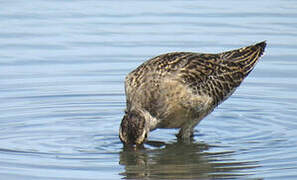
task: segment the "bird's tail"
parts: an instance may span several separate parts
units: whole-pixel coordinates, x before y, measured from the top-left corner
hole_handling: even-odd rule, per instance
[[[265,41],[249,46],[245,47],[235,50],[225,52],[221,53],[221,57],[227,61],[224,62],[227,62],[229,67],[231,67],[233,66],[238,68],[239,67],[241,72],[246,76],[250,73],[259,59],[263,54],[266,46],[266,41]]]

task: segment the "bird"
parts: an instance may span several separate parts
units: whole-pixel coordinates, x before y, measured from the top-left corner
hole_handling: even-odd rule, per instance
[[[195,126],[205,117],[212,112],[215,108],[229,97],[243,81],[254,68],[259,59],[264,53],[266,45],[266,40],[255,44],[237,49],[214,54],[190,52],[173,52],[160,55],[148,60],[127,75],[125,79],[126,109],[119,128],[119,137],[123,145],[140,146],[147,141],[149,132],[159,128],[169,128],[180,129],[177,135],[177,139],[186,140],[193,136]]]

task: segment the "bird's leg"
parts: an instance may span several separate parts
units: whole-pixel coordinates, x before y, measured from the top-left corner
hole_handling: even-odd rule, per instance
[[[180,129],[179,133],[176,135],[179,140],[189,140],[193,138],[194,134],[194,129],[196,125],[200,122],[202,118],[201,117],[196,119],[195,119],[189,122],[184,124]]]
[[[176,135],[178,139],[183,140],[187,140],[193,137],[194,131],[194,127],[196,126],[189,126],[191,127],[187,126],[189,127],[182,127],[177,135]]]

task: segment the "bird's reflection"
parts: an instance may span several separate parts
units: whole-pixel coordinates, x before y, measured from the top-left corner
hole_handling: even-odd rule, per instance
[[[190,143],[176,142],[170,144],[166,144],[162,142],[155,142],[151,141],[146,144],[158,146],[154,148],[133,149],[129,148],[129,149],[124,148],[120,154],[120,164],[125,166],[125,171],[120,174],[129,179],[163,179],[161,178],[170,179],[184,179],[191,178],[189,179],[206,178],[229,178],[241,176],[245,176],[244,170],[257,167],[257,162],[239,162],[231,159],[231,157],[234,152],[212,152],[209,150],[213,147],[201,142],[194,142]]]

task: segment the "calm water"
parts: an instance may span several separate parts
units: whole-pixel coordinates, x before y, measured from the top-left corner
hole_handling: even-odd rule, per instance
[[[291,179],[297,178],[297,45],[297,2],[292,0],[236,1],[193,1],[157,1],[153,0],[142,2],[134,0],[122,1],[65,1],[26,1],[1,1],[0,22],[0,179],[99,179],[144,178],[149,179],[172,178],[238,178]],[[150,140],[160,143],[148,144],[144,150],[133,152],[123,150],[118,135],[118,129],[125,106],[124,88],[123,83],[125,75],[145,60],[159,54],[172,51],[190,51],[214,53],[249,45],[266,39],[268,44],[265,56],[260,60],[255,69],[231,98],[221,105],[196,128],[194,142],[189,144],[178,143],[175,137],[176,130],[157,130],[151,134]]]

